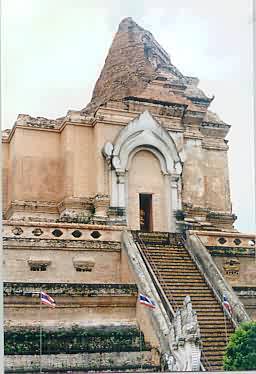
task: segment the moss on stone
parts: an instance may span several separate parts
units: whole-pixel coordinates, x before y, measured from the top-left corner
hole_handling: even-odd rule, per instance
[[[106,352],[119,352],[124,351],[128,352],[132,351],[149,350],[150,346],[146,344],[143,335],[136,326],[117,326],[87,327],[87,328],[75,326],[71,328],[47,329],[42,329],[43,353],[47,354],[68,353],[83,353]],[[10,329],[5,331],[5,355],[18,355],[39,354],[39,326],[32,328],[28,328]]]

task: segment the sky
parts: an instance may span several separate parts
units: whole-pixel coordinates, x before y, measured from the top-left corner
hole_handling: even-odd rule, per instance
[[[218,113],[224,121],[233,126],[228,136],[229,144],[229,162],[233,211],[238,217],[235,226],[241,232],[255,232],[255,223],[253,145],[253,91],[252,68],[252,0],[185,0],[181,1],[167,0],[132,0],[126,1],[114,0],[2,0],[2,129],[11,128],[19,113],[50,118],[62,117],[69,110],[81,110],[90,100],[93,88],[102,68],[115,33],[121,20],[126,17],[131,17],[140,25],[151,32],[159,43],[170,54],[172,63],[185,75],[197,76],[200,80],[200,86],[208,96],[216,95],[210,109]]]

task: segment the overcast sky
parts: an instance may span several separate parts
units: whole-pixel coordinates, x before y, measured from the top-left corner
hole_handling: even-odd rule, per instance
[[[228,136],[230,148],[229,157],[233,211],[239,216],[235,227],[241,231],[250,232],[255,231],[254,219],[253,168],[253,132],[252,61],[252,0],[246,0],[165,0],[128,0],[2,0],[2,63],[3,129],[12,127],[16,118],[19,113],[52,118],[63,116],[70,109],[78,110],[85,107],[90,99],[94,85],[99,75],[115,32],[121,19],[130,16],[139,24],[153,33],[156,39],[170,55],[172,61],[183,74],[197,76],[200,80],[200,86],[209,95],[215,95],[215,99],[211,105],[211,110],[216,111],[232,128]]]

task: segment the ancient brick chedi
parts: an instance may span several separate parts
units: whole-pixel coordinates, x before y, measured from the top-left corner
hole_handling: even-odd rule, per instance
[[[167,53],[160,47],[151,34],[140,27],[132,19],[128,18],[121,22],[100,76],[96,84],[91,102],[80,112],[69,111],[65,117],[54,121],[41,118],[32,118],[27,115],[19,115],[13,130],[4,132],[4,205],[5,218],[33,217],[54,220],[72,213],[84,216],[91,222],[99,219],[110,225],[115,222],[114,218],[122,213],[122,222],[133,228],[139,229],[139,214],[138,193],[152,193],[152,229],[160,231],[177,231],[174,217],[178,209],[182,210],[190,222],[231,229],[234,218],[231,211],[229,184],[226,135],[230,127],[207,109],[213,99],[207,97],[198,87],[198,78],[185,76],[173,65]],[[139,173],[144,182],[139,180]]]
[[[149,32],[138,25],[129,17],[120,23],[89,104],[79,111],[68,111],[64,117],[54,120],[20,114],[12,129],[3,131],[3,185],[5,300],[7,371],[24,370],[32,362],[36,371],[39,367],[37,341],[39,321],[38,294],[42,289],[55,298],[57,307],[52,309],[43,308],[40,317],[46,340],[43,355],[43,370],[122,370],[142,368],[146,370],[197,370],[210,367],[221,368],[226,339],[237,324],[250,318],[233,289],[246,301],[251,317],[256,315],[253,257],[255,253],[255,239],[249,235],[239,234],[233,225],[236,218],[231,209],[226,136],[231,127],[208,109],[213,98],[207,97],[198,86],[200,80],[182,74],[172,63],[170,57]],[[153,313],[137,302],[139,291],[153,298],[159,305]],[[234,311],[233,319],[228,318],[225,325],[221,301],[223,293],[228,296]],[[212,307],[217,312],[213,323],[207,316]],[[65,335],[65,345],[56,344]],[[15,343],[15,335],[19,342],[24,338],[26,343]],[[100,362],[98,356],[100,352],[105,352]],[[82,337],[90,341],[85,347]],[[126,353],[120,359],[119,350]],[[133,233],[142,230],[143,235]]]

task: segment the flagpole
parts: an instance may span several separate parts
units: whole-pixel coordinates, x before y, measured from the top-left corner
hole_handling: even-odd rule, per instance
[[[141,327],[139,327],[140,331],[140,347],[141,361],[141,371],[142,369],[142,348],[141,335]]]
[[[40,321],[40,373],[42,373],[42,333],[41,318],[41,305],[42,307],[41,298],[41,292],[40,294],[40,307],[39,311]]]
[[[224,308],[224,321],[225,327],[226,341],[226,345],[228,342],[227,332],[226,317],[226,311]]]

